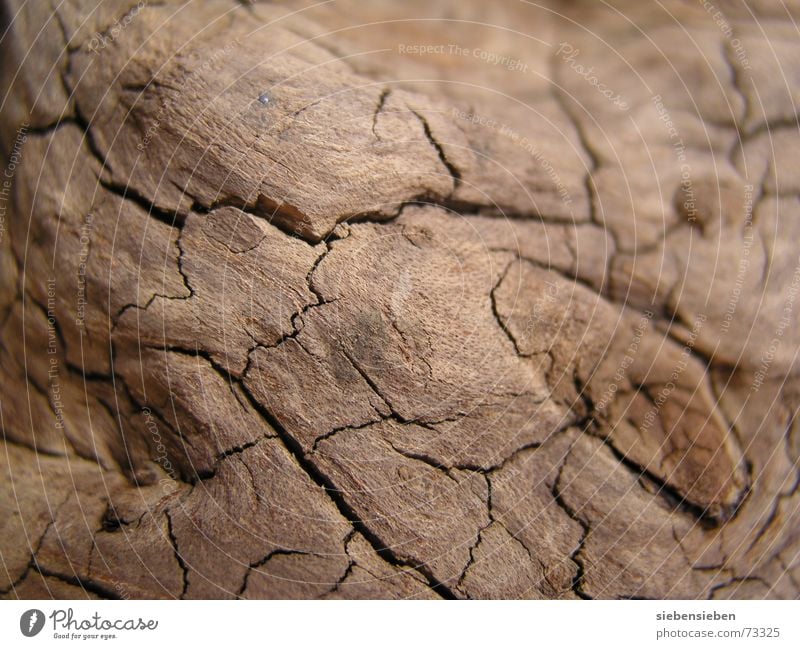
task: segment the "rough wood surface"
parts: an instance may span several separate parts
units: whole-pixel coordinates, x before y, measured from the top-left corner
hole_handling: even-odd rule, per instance
[[[10,597],[319,598],[797,598],[800,594],[800,405],[798,301],[800,33],[797,1],[636,2],[384,2],[282,3],[3,0],[0,141],[4,155],[0,283],[2,460],[0,464],[0,594]]]

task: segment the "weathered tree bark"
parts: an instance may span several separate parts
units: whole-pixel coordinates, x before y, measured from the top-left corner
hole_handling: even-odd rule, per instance
[[[759,598],[800,596],[798,305],[800,43],[798,2],[640,3],[405,2],[240,4],[235,2],[31,2],[4,0],[0,125],[5,159],[0,294],[3,457],[0,463],[0,591],[7,597]]]

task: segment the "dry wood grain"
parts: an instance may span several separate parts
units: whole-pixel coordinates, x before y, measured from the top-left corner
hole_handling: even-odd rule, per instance
[[[798,2],[719,2],[730,33],[699,3],[665,0],[658,9],[632,0],[530,3],[427,2],[241,3],[223,0],[63,2],[2,1],[0,140],[7,164],[0,235],[0,412],[3,432],[0,491],[0,592],[4,597],[291,598],[796,598],[800,593],[800,459],[797,301],[800,227],[798,136]]]

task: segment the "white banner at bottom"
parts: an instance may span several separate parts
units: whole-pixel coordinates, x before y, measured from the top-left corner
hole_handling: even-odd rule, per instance
[[[719,647],[800,647],[800,601],[547,601],[523,602],[474,601],[470,602],[294,601],[64,601],[0,601],[0,647],[89,647],[210,646],[309,647],[324,646],[328,648],[447,646],[487,647],[612,646],[622,648],[698,646]]]

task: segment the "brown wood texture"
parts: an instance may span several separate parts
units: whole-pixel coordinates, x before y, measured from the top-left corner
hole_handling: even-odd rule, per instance
[[[0,137],[3,153],[0,297],[1,340],[0,591],[5,598],[797,598],[800,594],[798,307],[800,268],[799,2],[582,1],[257,3],[3,0]]]

